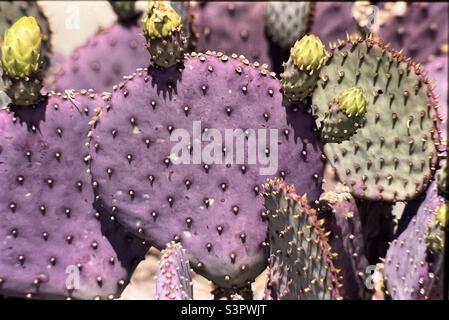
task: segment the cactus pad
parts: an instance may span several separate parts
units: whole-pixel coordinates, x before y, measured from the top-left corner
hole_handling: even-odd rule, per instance
[[[394,15],[383,24],[379,31],[379,35],[382,40],[389,43],[397,50],[403,49],[405,54],[412,57],[416,61],[420,63],[427,63],[429,59],[442,53],[445,45],[447,51],[448,39],[448,26],[449,7],[448,3],[440,2],[433,3],[427,2],[416,2],[409,3],[407,9],[403,15]]]
[[[64,63],[60,74],[56,77],[55,84],[49,87],[59,90],[63,90],[70,88],[75,90],[88,89],[92,89],[98,92],[106,91],[110,91],[113,85],[121,81],[123,76],[132,73],[136,68],[148,66],[148,53],[145,47],[145,39],[140,28],[137,24],[126,25],[120,24],[115,24],[108,29],[99,31],[83,45],[76,49]]]
[[[267,13],[266,30],[272,41],[283,48],[289,49],[300,38],[307,32],[311,25],[313,20],[313,13],[315,4],[313,2],[283,1],[270,1],[267,6]]]
[[[159,264],[159,269],[157,277],[156,298],[158,300],[193,300],[193,291],[190,266],[188,259],[185,252],[180,243],[170,242],[162,252]]]
[[[193,27],[196,33],[198,51],[214,50],[223,52],[229,55],[233,53],[239,53],[244,55],[250,59],[261,63],[270,65],[269,46],[265,35],[266,3],[262,2],[222,2],[205,2],[204,4],[196,6],[194,11]]]
[[[438,197],[436,189],[436,184],[434,181],[429,188],[426,198],[419,208],[416,214],[409,223],[407,227],[400,235],[397,239],[393,241],[386,255],[384,266],[384,272],[387,289],[387,293],[394,299],[442,299],[442,290],[443,254],[436,252],[432,252],[428,246],[428,233],[436,222],[435,215],[444,203],[442,198]]]
[[[192,137],[194,121],[202,121],[196,135],[203,134],[203,139],[216,139],[208,134],[209,129],[226,130],[242,129],[238,137],[255,137],[255,129],[278,129],[278,151],[268,148],[259,150],[259,159],[278,153],[278,169],[264,174],[280,176],[295,184],[302,193],[308,193],[310,202],[316,200],[320,194],[323,164],[319,145],[313,127],[313,121],[303,106],[283,104],[279,81],[268,71],[257,64],[251,65],[246,58],[210,52],[206,54],[193,53],[184,61],[184,68],[138,70],[135,76],[115,87],[108,105],[98,118],[91,140],[92,173],[98,186],[98,194],[120,222],[133,232],[161,249],[172,240],[180,241],[186,250],[193,268],[222,287],[241,286],[254,279],[265,267],[266,252],[263,246],[266,232],[266,223],[263,216],[263,203],[258,196],[261,184],[267,177],[259,173],[260,165],[232,161],[227,165],[194,160],[198,163],[176,164],[177,156],[171,153],[176,141],[169,141],[175,129],[185,129]],[[218,155],[235,154],[236,145],[229,145],[229,139],[213,154]],[[197,142],[182,140],[182,152],[187,155],[199,148]],[[206,150],[204,140],[197,154]]]
[[[32,107],[21,107],[11,106],[11,111],[0,111],[0,185],[7,186],[0,194],[0,294],[5,296],[43,298],[73,298],[92,299],[96,297],[111,298],[119,294],[128,280],[134,266],[144,255],[148,247],[139,241],[134,244],[124,240],[125,235],[107,222],[101,224],[101,216],[93,207],[94,197],[90,178],[87,174],[88,151],[85,142],[89,127],[88,123],[95,107],[102,104],[102,99],[87,92],[48,96],[48,100]],[[112,234],[113,239],[106,238]]]
[[[360,198],[393,202],[402,200],[413,199],[425,189],[434,172],[437,158],[436,144],[440,140],[436,129],[438,120],[435,97],[429,85],[429,81],[424,77],[420,68],[397,52],[384,45],[369,38],[364,40],[359,37],[348,37],[348,41],[339,41],[338,46],[332,47],[332,55],[321,69],[320,78],[312,98],[312,112],[316,118],[317,127],[322,130],[332,113],[331,102],[339,96],[342,91],[355,86],[361,87],[369,97],[362,125],[342,142],[329,142],[325,144],[324,151],[331,164],[335,167],[340,180],[351,188],[351,193]]]
[[[317,217],[316,211],[309,207],[305,198],[297,195],[293,186],[279,180],[269,180],[264,186],[265,205],[269,222],[270,262],[270,277],[268,287],[272,299],[297,300],[309,299],[320,300],[340,299],[338,275],[339,271],[333,265],[334,255],[331,251],[326,232],[322,227],[324,221],[320,221]]]

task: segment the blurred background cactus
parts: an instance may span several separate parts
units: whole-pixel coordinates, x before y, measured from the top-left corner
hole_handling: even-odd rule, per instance
[[[0,296],[30,298],[185,299],[442,299],[447,293],[446,241],[448,188],[447,174],[448,42],[448,3],[423,2],[333,2],[83,1],[1,1],[0,6],[0,184],[10,187],[0,195]],[[239,128],[245,132],[257,128],[279,129],[279,170],[271,176],[258,176],[253,165],[175,167],[171,160],[169,137],[176,128],[189,128],[199,119],[210,129]],[[81,274],[82,288],[65,285],[65,265],[73,265]],[[265,149],[267,159],[273,150]]]

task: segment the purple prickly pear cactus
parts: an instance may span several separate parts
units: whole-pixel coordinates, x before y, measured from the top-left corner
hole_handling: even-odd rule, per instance
[[[67,88],[71,88],[76,90],[87,89],[92,89],[98,92],[107,91],[111,90],[112,86],[120,81],[123,75],[132,73],[136,68],[145,67],[148,63],[148,54],[145,48],[145,39],[141,30],[137,23],[129,24],[117,23],[108,29],[99,31],[82,46],[76,49],[64,63],[58,77],[57,75],[53,86],[47,86],[60,90]]]
[[[265,24],[267,7],[267,3],[261,2],[229,2],[220,1],[216,2],[208,2],[195,6],[193,12],[193,28],[196,34],[197,42],[197,50],[202,51],[211,50],[220,51],[226,54],[239,53],[245,55],[248,59],[271,65],[269,54],[269,45],[265,35]]]
[[[379,35],[382,40],[389,43],[398,50],[403,49],[404,54],[410,56],[416,61],[420,63],[425,63],[429,61],[429,58],[434,57],[440,54],[445,50],[447,51],[448,39],[448,3],[442,2],[431,3],[429,2],[416,2],[409,3],[406,12],[402,15],[393,15],[382,25],[379,31]]]
[[[215,139],[214,134],[223,134],[225,129],[242,129],[235,137],[255,141],[257,129],[275,129],[278,142],[258,150],[258,159],[278,158],[278,167],[269,176],[277,175],[295,184],[300,193],[307,193],[311,203],[320,195],[323,164],[321,151],[313,127],[313,120],[302,105],[285,105],[280,91],[280,83],[271,73],[257,64],[251,65],[246,58],[213,53],[201,54],[193,53],[185,59],[183,69],[172,68],[165,70],[143,69],[116,87],[106,107],[99,116],[92,132],[91,149],[92,160],[91,168],[98,194],[111,212],[132,232],[160,248],[172,240],[181,242],[194,269],[221,287],[245,286],[263,270],[266,264],[266,251],[265,247],[266,225],[262,201],[259,197],[260,185],[267,178],[258,171],[265,165],[231,161],[227,164],[210,163],[205,159],[189,164],[175,164],[181,154],[202,153],[205,139]],[[238,148],[227,139],[214,153],[222,160],[223,155],[235,155]],[[179,139],[177,129],[184,129],[190,137],[178,143]],[[203,137],[203,146],[196,144]],[[193,132],[195,141],[189,140]],[[180,149],[173,153],[175,145]]]
[[[325,172],[323,187],[325,192],[321,195],[318,207],[319,216],[325,220],[324,228],[330,232],[329,239],[332,248],[338,255],[334,260],[335,266],[342,270],[341,277],[342,287],[339,291],[345,299],[367,299],[371,294],[365,284],[369,265],[375,264],[380,257],[384,257],[390,241],[393,235],[393,225],[391,217],[392,206],[379,202],[369,202],[356,199],[350,194],[350,188],[342,184],[336,177],[335,170],[328,165]]]
[[[430,186],[425,199],[418,208],[416,214],[411,220],[406,228],[397,239],[392,242],[385,259],[384,266],[384,276],[386,284],[387,293],[394,299],[442,299],[442,286],[443,258],[441,253],[431,251],[429,247],[429,233],[435,225],[435,215],[437,211],[444,203],[443,199],[438,196],[435,181]]]
[[[101,98],[84,90],[82,93],[67,92],[63,94],[50,95],[37,105],[26,107],[10,105],[11,110],[0,111],[0,185],[4,186],[0,196],[0,294],[6,296],[45,298],[73,298],[92,299],[96,297],[112,298],[119,294],[128,280],[135,265],[144,255],[149,247],[140,241],[129,242],[130,238],[119,227],[101,219],[101,214],[93,208],[94,196],[90,177],[87,173],[88,150],[85,145],[89,128],[88,122],[94,114],[94,108],[102,104]],[[106,237],[112,235],[111,241]]]
[[[170,242],[162,252],[159,264],[159,269],[156,282],[156,300],[193,300],[193,291],[190,267],[190,265],[186,254],[180,243]]]
[[[316,4],[312,28],[311,29],[311,33],[319,36],[322,41],[325,45],[336,42],[339,39],[346,38],[346,34],[351,34],[359,31],[357,22],[352,15],[351,9],[352,9],[353,2],[317,2]]]

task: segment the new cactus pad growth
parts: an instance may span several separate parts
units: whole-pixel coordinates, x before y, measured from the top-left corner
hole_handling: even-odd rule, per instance
[[[345,91],[356,86],[366,93],[360,101],[366,111],[361,122],[357,122],[357,130],[348,131],[341,141],[329,142],[324,145],[325,153],[330,162],[336,169],[339,179],[351,188],[351,193],[356,197],[373,200],[394,201],[412,199],[424,191],[435,171],[437,156],[436,145],[440,140],[437,129],[438,117],[436,109],[436,99],[427,79],[419,66],[387,46],[370,38],[348,37],[348,41],[339,41],[337,46],[332,46],[331,56],[320,70],[318,83],[312,98],[312,112],[316,119],[316,124],[324,136],[329,135],[326,125],[331,121],[336,124],[340,121],[333,111],[333,100]],[[368,101],[365,107],[365,97]]]
[[[319,71],[322,66],[325,62],[328,56],[323,44],[319,38],[313,35],[306,35],[296,42],[292,48],[290,53],[290,57],[288,61],[284,66],[285,70],[281,76],[282,80],[282,89],[285,95],[292,101],[303,101],[312,93],[318,79]]]
[[[339,270],[334,267],[333,261],[336,255],[332,251],[327,239],[328,233],[321,227],[325,220],[319,220],[315,210],[310,208],[307,203],[306,196],[301,197],[296,194],[294,187],[280,180],[271,180],[264,184],[264,191],[265,205],[269,222],[268,232],[270,245],[270,276],[267,288],[272,299],[295,300],[301,300],[308,299],[319,300],[341,299],[338,289],[340,286],[338,278]]]
[[[162,1],[150,1],[148,13],[142,21],[143,29],[145,35],[148,43],[147,47],[151,55],[153,63],[157,66],[164,68],[171,67],[180,61],[187,46],[187,41],[185,37],[181,32],[181,17],[169,4]]]
[[[179,243],[170,242],[162,252],[159,264],[159,269],[157,277],[156,299],[161,300],[193,300],[193,292],[191,274],[190,265],[185,251]]]
[[[323,121],[322,136],[323,140],[327,142],[341,142],[350,138],[358,129],[364,125],[365,120],[364,116],[366,112],[366,107],[368,102],[368,98],[364,89],[358,86],[354,86],[344,90],[334,99],[330,103],[329,110]]]
[[[39,25],[41,34],[42,58],[43,69],[46,70],[49,66],[52,54],[52,49],[51,38],[52,32],[47,18],[36,1],[0,1],[0,43],[2,43],[4,32],[13,25],[16,21],[25,16],[32,17],[36,20],[38,25]],[[2,72],[0,69],[0,77]]]
[[[5,31],[1,48],[1,63],[4,73],[2,77],[4,84],[4,92],[12,99],[13,103],[20,105],[30,105],[36,103],[40,98],[40,91],[42,87],[42,72],[41,43],[42,37],[39,26],[33,17],[22,17],[9,28]]]
[[[29,77],[36,73],[40,66],[41,39],[42,39],[40,28],[33,17],[22,17],[9,28],[5,31],[1,48],[1,61],[3,69],[10,77],[17,78],[24,78]]]

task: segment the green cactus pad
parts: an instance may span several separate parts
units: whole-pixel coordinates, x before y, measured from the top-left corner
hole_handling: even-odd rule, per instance
[[[310,96],[318,80],[319,70],[325,62],[328,56],[323,44],[319,38],[313,35],[306,35],[296,42],[290,52],[290,56],[286,64],[284,64],[284,73],[281,74],[282,87],[283,91],[288,98],[293,101],[303,101],[309,96]]]
[[[435,97],[426,78],[422,75],[420,67],[387,46],[374,40],[370,37],[363,39],[359,37],[348,37],[347,41],[339,41],[332,48],[332,54],[320,71],[320,79],[313,94],[311,110],[316,119],[316,125],[323,133],[332,103],[344,90],[356,86],[362,88],[369,97],[362,125],[344,141],[328,142],[324,147],[325,154],[336,171],[341,181],[351,188],[352,194],[359,198],[392,202],[413,199],[424,190],[434,173],[437,157],[436,143],[439,139],[435,125],[438,120]]]
[[[342,299],[337,289],[341,286],[338,281],[339,271],[334,267],[332,259],[336,256],[331,251],[326,233],[322,226],[323,221],[318,220],[316,211],[308,206],[306,196],[301,197],[296,194],[293,186],[289,186],[281,180],[269,180],[264,186],[265,205],[269,222],[270,260],[270,276],[268,290],[272,299],[295,300],[311,299],[319,300]]]
[[[40,66],[41,57],[40,56],[42,38],[40,28],[36,21],[33,17],[22,17],[13,24],[10,28],[5,31],[3,42],[1,48],[1,61],[3,69],[10,77],[17,78],[26,78],[31,76],[36,73]]]

